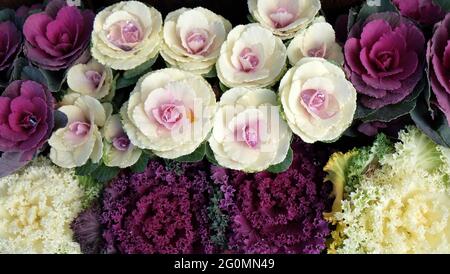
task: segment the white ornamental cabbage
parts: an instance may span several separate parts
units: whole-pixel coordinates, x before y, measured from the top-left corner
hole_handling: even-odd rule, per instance
[[[320,57],[339,64],[343,64],[344,60],[342,49],[340,45],[336,41],[336,37],[334,29],[330,24],[326,22],[324,17],[318,17],[312,24],[305,29],[300,31],[289,44],[287,51],[288,58],[291,65],[293,66],[300,60],[305,57]]]
[[[66,168],[72,168],[84,165],[89,159],[94,163],[99,162],[102,156],[103,146],[100,128],[104,126],[109,111],[96,99],[92,97],[84,95],[79,95],[74,93],[67,96],[63,99],[63,105],[58,110],[65,114],[68,120],[67,125],[63,128],[61,128],[54,132],[48,142],[51,147],[50,154],[50,158],[56,165]]]
[[[131,94],[128,102],[124,104],[121,110],[121,115],[124,128],[132,144],[142,149],[151,149],[158,157],[172,159],[191,154],[199,147],[211,131],[213,118],[216,111],[216,100],[214,92],[208,82],[198,75],[173,68],[168,68],[148,73],[141,78]]]
[[[213,69],[219,55],[220,48],[232,27],[230,22],[221,16],[214,13],[207,9],[200,7],[192,9],[184,8],[179,9],[168,14],[164,22],[163,35],[163,42],[161,52],[163,59],[172,66],[199,74],[205,74],[209,72]]]
[[[340,137],[345,130],[351,125],[356,108],[356,90],[346,78],[344,73],[341,68],[322,58],[315,58],[307,57],[299,61],[296,66],[290,69],[283,78],[280,83],[279,94],[285,117],[292,131],[304,141],[308,143],[313,143],[318,141],[327,142],[333,141]]]
[[[216,65],[217,75],[222,83],[228,87],[257,87],[261,88],[271,86],[281,78],[286,66],[286,48],[281,39],[275,36],[267,29],[258,24],[249,24],[247,25],[240,25],[232,29],[221,49],[219,58]]]
[[[111,116],[107,121],[103,129],[104,142],[104,146],[103,161],[106,166],[115,167],[126,168],[131,166],[135,164],[139,159],[142,153],[140,149],[134,146],[130,141],[123,129],[119,113]]]
[[[130,70],[148,61],[157,57],[162,39],[162,16],[156,9],[138,1],[123,1],[105,8],[96,15],[92,35],[92,43],[91,52],[93,57],[103,64],[117,70]]]
[[[280,113],[276,95],[273,91],[266,89],[233,88],[225,92],[221,98],[218,111],[215,117],[213,132],[209,140],[210,146],[218,163],[222,166],[237,170],[242,170],[246,172],[257,172],[262,171],[273,165],[281,163],[286,157],[289,149],[292,132],[279,114]]]
[[[276,35],[283,39],[291,39],[299,31],[303,29],[314,20],[314,18],[318,13],[321,8],[320,0],[248,0],[248,6],[250,13],[256,21],[257,21],[265,27],[269,29]]]
[[[97,99],[100,99],[112,97],[111,90],[113,82],[113,74],[112,69],[99,63],[95,59],[91,59],[88,63],[84,64],[78,64],[73,66],[68,70],[67,75],[67,83],[70,91],[85,95],[88,95]]]

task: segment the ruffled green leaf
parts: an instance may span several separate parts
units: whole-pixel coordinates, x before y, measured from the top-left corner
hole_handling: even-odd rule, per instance
[[[288,170],[292,163],[293,159],[293,153],[292,148],[289,148],[288,152],[285,158],[281,163],[274,165],[270,166],[267,170],[268,172],[275,173],[280,173],[285,171]]]

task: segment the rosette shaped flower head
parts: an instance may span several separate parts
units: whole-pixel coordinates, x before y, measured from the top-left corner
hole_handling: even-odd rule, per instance
[[[397,253],[401,254],[412,253],[424,254],[435,253],[450,253],[450,191],[449,186],[450,164],[450,150],[437,145],[416,128],[410,127],[405,131],[401,131],[399,135],[400,142],[393,145],[381,134],[372,147],[356,149],[345,154],[341,153],[334,154],[325,168],[328,173],[327,179],[333,182],[336,198],[330,218],[337,223],[338,230],[332,233],[334,241],[331,242],[329,251],[335,253]]]
[[[378,109],[388,105],[399,103],[410,95],[422,77],[423,72],[425,47],[425,39],[420,29],[412,22],[396,13],[388,12],[370,15],[364,22],[357,22],[352,28],[349,34],[349,38],[346,42],[344,48],[346,72],[360,95],[360,101],[363,106],[372,109]]]
[[[93,57],[103,64],[117,70],[130,70],[148,61],[157,57],[160,47],[161,42],[162,20],[161,14],[156,9],[138,1],[123,1],[105,8],[96,15],[94,23],[94,29],[92,35],[92,43],[91,52]]]
[[[125,168],[134,165],[139,159],[141,155],[142,151],[131,143],[128,137],[124,131],[122,125],[119,113],[111,116],[107,121],[103,129],[104,141],[104,150],[103,161],[106,166]]]
[[[436,25],[434,34],[428,45],[427,60],[428,62],[429,74],[432,90],[436,97],[439,108],[441,109],[446,116],[448,122],[450,119],[450,76],[449,72],[450,68],[450,15],[447,15],[443,21]]]
[[[292,133],[284,120],[280,117],[276,94],[272,90],[264,89],[233,88],[225,92],[222,96],[219,105],[219,109],[215,117],[213,131],[209,141],[210,146],[214,153],[215,158],[221,166],[237,170],[242,170],[246,172],[255,172],[262,171],[273,165],[279,164],[286,158],[290,145]]]
[[[343,51],[340,45],[336,41],[336,35],[332,26],[326,22],[324,17],[317,17],[311,25],[299,32],[289,44],[287,48],[287,52],[289,63],[293,66],[304,57],[320,57],[337,63],[342,65],[344,61]]]
[[[54,126],[54,109],[55,101],[49,90],[38,82],[18,80],[11,83],[5,90],[0,98],[0,152],[4,153],[3,157],[7,154],[14,157],[18,162],[16,168],[10,169],[1,161],[0,173],[0,177],[5,175],[26,164],[42,147],[50,136]]]
[[[446,13],[440,8],[440,6],[434,3],[433,0],[410,0],[406,1],[402,0],[393,0],[392,2],[396,5],[402,15],[410,18],[423,25],[428,26],[432,26],[436,23],[443,19]]]
[[[107,99],[111,95],[111,90],[113,82],[113,73],[110,67],[104,66],[96,61],[95,59],[91,59],[88,63],[84,64],[78,64],[73,66],[68,70],[67,75],[67,84],[70,90],[70,91],[78,93],[84,95],[88,95],[97,99]]]
[[[4,21],[0,21],[0,73],[4,73],[6,71],[11,67],[14,60],[21,49],[22,43],[22,36],[21,31],[19,31],[15,23],[9,20]]]
[[[246,25],[241,25],[237,26],[230,31],[224,44],[222,45],[219,58],[216,65],[217,74],[221,82],[228,87],[266,87],[274,85],[281,77],[286,66],[286,48],[281,39],[277,38],[268,30],[257,24],[250,24]]]
[[[294,133],[308,143],[313,143],[318,141],[325,142],[333,141],[340,137],[345,130],[351,125],[356,109],[356,103],[357,97],[355,88],[352,85],[346,78],[342,69],[322,58],[307,57],[301,60],[292,68],[288,71],[281,81],[279,91],[284,114],[288,124]]]
[[[179,164],[171,168],[156,160],[151,160],[145,172],[128,175],[124,174],[113,180],[106,188],[103,196],[102,205],[101,223],[104,229],[103,236],[106,242],[105,252],[110,253],[119,253],[134,254],[138,253],[151,254],[157,253],[161,254],[190,253],[212,253],[213,249],[210,239],[207,208],[209,203],[208,194],[213,191],[208,183],[208,165],[203,162],[191,164]]]
[[[248,7],[251,14],[255,20],[265,27],[271,30],[274,34],[283,39],[291,39],[300,30],[304,29],[314,18],[318,13],[321,8],[320,0],[248,0]]]
[[[55,131],[49,140],[51,148],[50,153],[50,158],[56,165],[66,168],[71,168],[81,166],[87,163],[89,159],[94,163],[98,163],[102,156],[103,146],[100,128],[104,126],[107,116],[104,106],[99,101],[92,97],[84,95],[72,94],[66,96],[63,100],[63,105],[58,110],[65,114],[68,118],[68,122],[66,126]]]
[[[94,13],[89,10],[82,11],[75,6],[68,6],[64,0],[52,0],[46,7],[44,12],[36,13],[29,16],[24,23],[23,31],[26,40],[24,49],[27,57],[41,68],[49,70],[58,70],[65,69],[75,63],[88,61],[89,53],[88,49],[94,18]]]
[[[171,68],[151,72],[141,77],[132,93],[128,102],[124,104],[121,110],[121,114],[124,129],[132,144],[142,149],[150,149],[158,156],[163,158],[172,159],[191,154],[197,149],[211,131],[213,120],[217,105],[215,95],[209,83],[200,76],[180,70]]]
[[[209,72],[213,69],[219,55],[221,46],[225,40],[228,33],[232,27],[230,22],[221,16],[214,13],[207,9],[200,7],[192,9],[184,8],[179,9],[168,14],[164,22],[163,37],[163,42],[161,54],[165,61],[174,67],[200,74],[205,74]]]
[[[321,167],[328,157],[328,152],[323,149],[319,150],[312,145],[305,144],[295,137],[292,145],[293,151],[293,163],[287,171],[277,174],[266,172],[252,174],[213,167],[213,176],[224,192],[223,207],[230,216],[230,230],[228,234],[228,247],[232,252],[257,254],[264,253],[297,253],[318,254],[326,248],[325,242],[330,231],[322,213],[328,209],[328,199],[331,189],[328,184],[323,184],[323,173]]]
[[[33,254],[40,253],[80,253],[80,245],[72,240],[73,234],[68,226],[81,210],[81,200],[83,196],[83,191],[76,178],[73,170],[62,169],[53,165],[48,159],[39,156],[25,168],[16,173],[0,179],[0,253],[29,253]]]

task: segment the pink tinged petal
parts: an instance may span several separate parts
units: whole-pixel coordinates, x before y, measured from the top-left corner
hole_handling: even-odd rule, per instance
[[[323,44],[317,48],[309,49],[307,53],[309,57],[316,57],[325,58],[327,54],[327,49],[325,44]]]
[[[98,72],[93,70],[88,70],[90,71],[86,71],[85,74],[86,77],[89,81],[90,82],[93,89],[98,89],[103,84],[104,78],[102,74]]]
[[[46,14],[44,13],[38,13],[36,14],[30,15],[25,22],[23,28],[23,32],[26,39],[31,45],[36,46],[37,46],[37,44],[35,38],[41,36],[45,36],[46,31],[46,27],[52,20],[53,19]]]
[[[273,11],[269,14],[269,17],[272,21],[274,27],[277,28],[283,28],[287,26],[296,20],[296,18],[295,13],[294,13],[287,9],[282,7],[280,7]]]
[[[361,48],[359,40],[355,38],[350,38],[346,43],[344,47],[345,58],[347,63],[347,64],[351,70],[359,74],[362,74],[366,72],[366,71],[363,65],[361,64],[360,57]]]
[[[183,38],[182,43],[183,47],[186,49],[188,53],[193,54],[200,55],[206,53],[213,41],[213,39],[210,39],[210,36],[207,30],[201,29],[193,29]]]
[[[445,89],[440,83],[437,78],[435,73],[431,72],[433,73],[430,73],[430,79],[433,92],[435,94],[439,107],[444,114],[446,115],[447,121],[450,121],[450,96],[449,92],[445,90]]]
[[[370,22],[366,25],[365,25],[361,34],[361,38],[360,43],[361,43],[361,47],[367,47],[371,48],[375,42],[377,42],[384,34],[389,33],[393,30],[392,29],[388,22],[382,19],[377,19]]]
[[[237,125],[234,132],[235,141],[239,142],[244,144],[250,148],[255,149],[259,148],[261,143],[260,132],[260,127],[259,120],[255,120],[253,121],[247,121],[243,124]]]
[[[251,48],[244,48],[241,52],[239,56],[240,70],[247,73],[250,72],[254,71],[258,66],[260,61],[259,62],[259,58],[257,54],[253,52]]]
[[[131,144],[130,140],[129,139],[126,135],[122,135],[122,136],[115,137],[112,142],[112,143],[114,147],[115,148],[120,151],[127,151],[129,148]]]
[[[184,106],[180,104],[170,103],[162,104],[158,107],[151,110],[154,119],[162,126],[169,130],[171,130],[183,122],[185,110]]]
[[[84,141],[86,136],[87,136],[91,129],[91,125],[89,123],[78,121],[76,121],[71,123],[68,127],[68,131],[66,133],[64,137],[65,141],[66,141],[72,144],[70,145],[76,146],[80,144]]]
[[[303,104],[307,108],[308,112],[312,112],[313,113],[322,119],[328,119],[334,117],[337,113],[339,109],[339,105],[335,97],[332,95],[320,90],[309,89],[301,91],[300,98],[302,100]]]
[[[16,146],[16,142],[14,141],[3,138],[0,135],[0,151],[5,152],[9,152],[14,150]]]
[[[114,24],[110,27],[108,31],[107,38],[112,44],[125,51],[129,51],[133,49],[142,39],[142,29],[139,23],[134,21],[128,20],[130,21],[120,21]]]

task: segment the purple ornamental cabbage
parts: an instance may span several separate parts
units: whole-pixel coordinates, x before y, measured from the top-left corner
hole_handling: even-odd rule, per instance
[[[41,84],[33,81],[28,81],[19,80],[11,82],[0,97],[0,151],[2,155],[0,162],[0,177],[8,174],[26,164],[42,147],[51,135],[54,125],[54,115],[55,101],[49,90]]]
[[[10,21],[4,21],[0,23],[0,73],[5,73],[11,66],[13,62],[20,50],[22,45],[22,37],[21,32],[16,26],[14,22]]]
[[[432,26],[436,23],[443,19],[446,13],[441,9],[439,5],[433,3],[433,0],[393,0],[393,2],[397,7],[402,15],[410,18],[423,25],[428,26]]]
[[[360,95],[360,101],[362,105],[371,109],[378,109],[388,105],[399,103],[410,95],[422,77],[425,57],[425,39],[420,29],[413,22],[395,13],[388,12],[370,15],[364,22],[357,22],[352,28],[344,48],[345,56],[345,69],[348,76]]]
[[[448,14],[443,21],[436,25],[433,36],[428,45],[427,58],[429,70],[429,76],[433,93],[435,94],[439,108],[441,109],[446,116],[448,122],[450,122],[450,14]]]
[[[229,245],[230,251],[236,253],[319,253],[326,248],[325,241],[330,232],[327,222],[323,218],[323,213],[329,209],[329,197],[331,190],[330,185],[323,183],[323,176],[322,167],[329,155],[324,151],[317,151],[314,146],[305,144],[297,139],[293,144],[294,158],[292,166],[285,172],[278,174],[273,174],[266,172],[251,174],[219,168],[213,168],[213,178],[222,185],[222,191],[225,189],[223,207],[230,215],[231,225],[230,223]]]
[[[122,174],[111,182],[104,192],[102,209],[101,222],[104,228],[103,235],[106,242],[106,253],[143,253],[147,254],[160,253],[213,253],[213,248],[210,240],[207,209],[211,188],[208,182],[208,165],[204,163],[186,164],[179,164],[174,167],[168,166],[157,160],[152,160],[144,173],[127,175]]]
[[[80,244],[81,250],[83,254],[98,254],[104,252],[104,241],[102,237],[102,227],[100,222],[101,216],[101,209],[98,204],[94,204],[94,205],[80,213],[71,224],[71,228],[74,234],[74,240]]]
[[[24,50],[27,57],[33,62],[42,68],[49,70],[60,70],[68,67],[75,63],[88,61],[89,56],[89,52],[88,48],[95,15],[92,11],[88,10],[81,11],[76,6],[67,6],[66,1],[60,0],[52,0],[46,7],[45,11],[31,15],[26,19],[23,29],[26,41]]]

